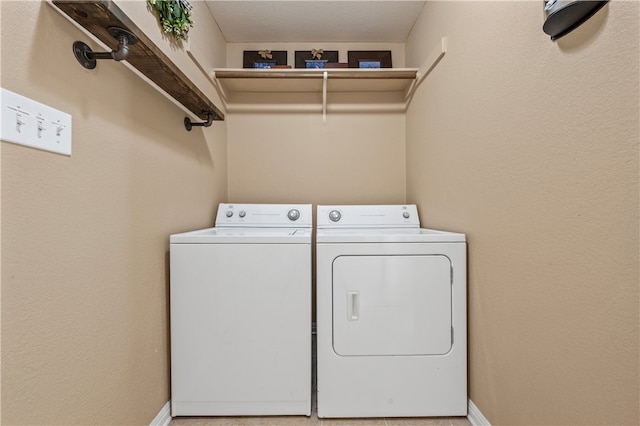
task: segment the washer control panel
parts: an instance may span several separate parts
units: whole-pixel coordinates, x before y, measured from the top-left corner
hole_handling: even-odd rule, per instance
[[[398,227],[419,228],[420,226],[417,208],[415,205],[341,205],[339,206],[318,206],[317,211],[317,216],[318,228],[394,228]]]
[[[218,208],[215,224],[216,227],[290,227],[312,228],[312,206],[309,204],[297,204],[293,205],[285,204],[241,204],[221,203]]]

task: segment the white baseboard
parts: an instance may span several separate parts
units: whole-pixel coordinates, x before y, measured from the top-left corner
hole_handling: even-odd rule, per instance
[[[491,426],[490,422],[484,416],[478,408],[470,398],[468,401],[468,414],[467,418],[473,426]]]
[[[168,426],[172,420],[170,407],[172,407],[169,400],[162,408],[150,424],[150,426]]]

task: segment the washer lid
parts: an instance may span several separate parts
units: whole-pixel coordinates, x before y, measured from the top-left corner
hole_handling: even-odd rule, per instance
[[[466,238],[465,234],[421,228],[347,228],[343,229],[318,229],[316,236],[317,243],[364,243],[368,242],[375,243],[420,242],[436,243],[437,242],[466,242]]]
[[[254,244],[311,244],[311,229],[293,228],[226,228],[214,227],[190,232],[170,235],[170,244],[180,244],[184,243],[189,244]]]

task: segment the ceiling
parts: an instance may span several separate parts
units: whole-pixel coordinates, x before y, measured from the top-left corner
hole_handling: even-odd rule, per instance
[[[404,42],[412,28],[426,1],[420,0],[380,0],[376,1],[362,0],[281,0],[277,1],[259,0],[228,0],[224,1],[206,0],[208,7],[228,43],[253,42],[306,42],[315,41],[338,42]]]

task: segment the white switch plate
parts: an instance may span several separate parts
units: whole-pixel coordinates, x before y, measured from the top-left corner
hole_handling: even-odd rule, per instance
[[[1,116],[0,139],[4,141],[71,156],[72,131],[72,120],[70,115],[5,89],[0,89]]]

